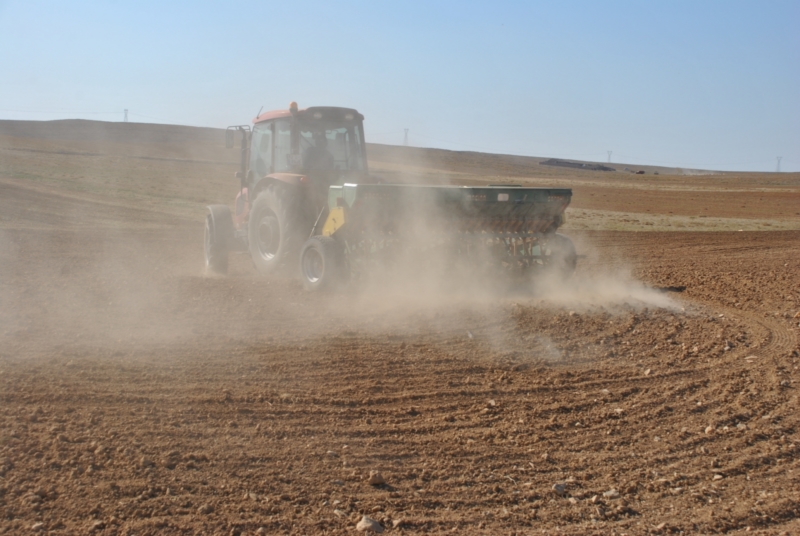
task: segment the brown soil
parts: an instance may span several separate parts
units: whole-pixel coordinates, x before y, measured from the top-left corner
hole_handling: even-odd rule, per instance
[[[108,144],[92,139],[93,155],[76,139],[47,140],[35,133],[2,137],[0,164],[0,533],[107,534],[352,534],[363,514],[377,520],[391,533],[519,534],[797,532],[800,509],[797,367],[800,356],[800,232],[665,233],[585,232],[571,234],[585,258],[568,289],[477,298],[468,290],[454,296],[353,290],[326,296],[304,293],[296,281],[258,278],[245,255],[232,256],[229,277],[211,277],[202,273],[202,203],[231,201],[233,164],[209,150],[205,159],[186,157],[197,149],[153,149],[137,137],[126,157],[124,136]],[[565,175],[557,180],[609,182],[602,194],[625,196],[634,205],[639,191],[598,175]],[[699,192],[700,202],[674,195],[654,205],[665,215],[678,206],[697,214],[713,191]],[[740,188],[774,188],[773,177],[731,176]],[[685,188],[710,187],[702,178],[671,178]],[[369,485],[370,471],[380,471],[387,484]],[[797,186],[783,184],[787,196],[797,196]]]

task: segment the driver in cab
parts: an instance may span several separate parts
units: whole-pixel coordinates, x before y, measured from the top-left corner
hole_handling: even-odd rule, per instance
[[[334,156],[327,150],[328,141],[324,132],[313,132],[313,146],[307,148],[303,157],[304,168],[309,171],[334,171]]]

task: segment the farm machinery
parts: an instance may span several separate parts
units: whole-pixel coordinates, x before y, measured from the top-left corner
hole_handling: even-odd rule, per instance
[[[240,186],[233,211],[226,205],[209,205],[205,225],[205,263],[210,272],[227,273],[229,251],[249,252],[258,273],[299,275],[307,290],[331,289],[373,273],[395,269],[440,270],[445,279],[462,270],[483,274],[504,273],[513,278],[550,274],[562,279],[571,276],[578,258],[571,240],[555,231],[563,222],[572,194],[571,189],[533,188],[506,185],[464,186],[385,184],[369,175],[363,131],[363,116],[353,109],[333,107],[298,108],[294,101],[288,109],[261,114],[249,125],[229,127],[226,133],[226,146],[233,147],[239,137],[241,152],[240,170],[235,173]]]

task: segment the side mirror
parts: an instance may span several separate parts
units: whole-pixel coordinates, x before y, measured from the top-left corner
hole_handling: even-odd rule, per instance
[[[234,147],[235,141],[235,131],[230,129],[229,129],[227,130],[226,131],[225,142],[226,148],[230,149]]]

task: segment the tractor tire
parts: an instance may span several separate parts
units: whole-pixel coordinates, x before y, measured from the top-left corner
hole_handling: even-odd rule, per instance
[[[544,249],[544,253],[546,258],[546,271],[562,281],[569,279],[573,274],[576,268],[577,262],[577,254],[573,243],[569,238],[561,234],[555,233],[548,238]]]
[[[274,183],[258,194],[251,208],[248,225],[248,238],[249,248],[253,262],[258,272],[265,275],[285,273],[296,268],[298,255],[304,236],[308,231],[303,224],[306,219],[303,215],[299,197],[281,184]]]
[[[227,273],[230,243],[233,238],[233,224],[230,209],[224,205],[210,205],[206,216],[204,236],[204,252],[206,269],[214,273],[223,275]]]
[[[331,237],[315,236],[305,242],[300,255],[300,270],[302,282],[305,289],[309,291],[315,291],[330,290],[343,283],[346,279],[345,275],[344,250],[341,243]]]

